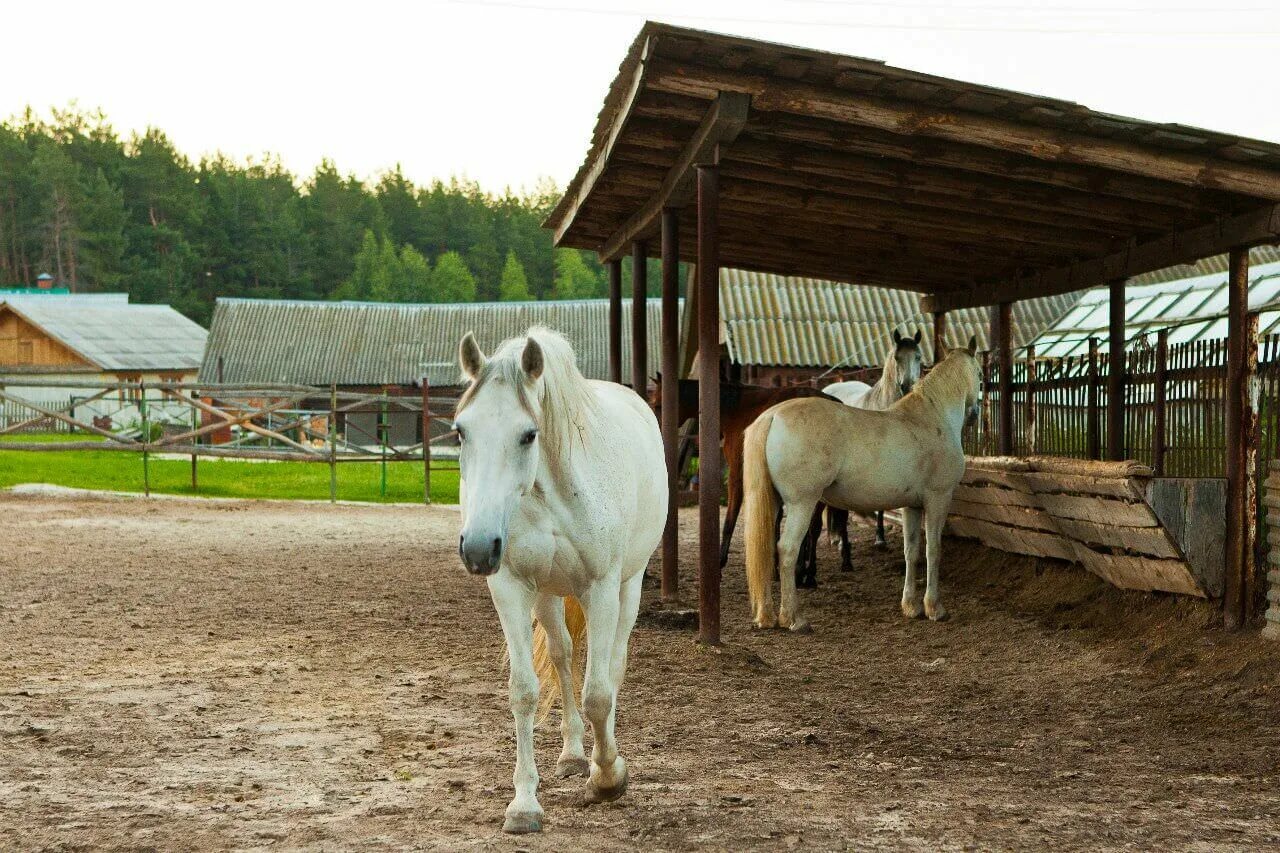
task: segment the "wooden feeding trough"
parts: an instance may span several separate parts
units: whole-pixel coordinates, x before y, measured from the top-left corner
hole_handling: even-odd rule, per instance
[[[1134,462],[1106,462],[1044,457],[969,458],[963,481],[954,494],[947,530],[954,535],[977,539],[988,546],[1015,553],[1074,561],[1113,585],[1128,589],[1165,591],[1203,597],[1222,595],[1226,493],[1224,480],[1153,478],[1151,469]]]

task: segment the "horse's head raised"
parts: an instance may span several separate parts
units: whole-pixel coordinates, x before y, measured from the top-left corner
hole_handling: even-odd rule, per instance
[[[510,521],[519,499],[533,487],[539,463],[539,389],[544,363],[543,349],[533,337],[528,337],[519,352],[500,349],[492,360],[486,358],[471,332],[460,343],[459,358],[462,369],[471,384],[459,401],[454,424],[460,443],[459,469],[464,486],[462,494],[463,527],[458,550],[466,571],[482,577],[496,573],[500,566]]]
[[[909,393],[920,378],[922,370],[922,355],[919,345],[922,335],[918,328],[913,337],[902,336],[895,328],[893,335],[895,349],[892,361],[894,372],[894,378],[903,396]]]
[[[950,350],[945,353],[946,358],[963,358],[967,363],[967,375],[969,383],[966,399],[966,415],[964,423],[965,428],[977,422],[980,414],[983,396],[983,378],[981,365],[976,357],[977,345],[976,336],[971,336],[967,346]]]

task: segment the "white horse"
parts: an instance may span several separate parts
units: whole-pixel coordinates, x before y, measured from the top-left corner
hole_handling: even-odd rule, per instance
[[[883,367],[881,377],[873,387],[859,381],[833,383],[823,388],[824,392],[855,408],[883,410],[894,404],[912,390],[922,373],[922,356],[919,345],[923,334],[918,329],[913,337],[904,337],[895,328],[893,332],[894,348],[889,354]],[[851,570],[847,524],[847,512],[828,507],[827,518],[829,541],[840,541],[843,569]],[[887,547],[883,510],[875,513],[876,523],[875,546],[882,549]]]
[[[946,618],[938,588],[941,536],[954,489],[962,477],[966,464],[960,436],[965,425],[977,417],[982,395],[980,367],[974,355],[977,343],[972,338],[968,347],[951,351],[908,395],[885,411],[855,409],[824,398],[802,398],[781,403],[764,412],[747,430],[744,451],[746,572],[755,625],[762,628],[778,625],[798,631],[809,625],[798,611],[793,572],[780,571],[781,599],[779,611],[774,614],[772,584],[776,557],[780,566],[793,566],[817,502],[861,512],[904,507],[905,579],[901,605],[906,617]],[[922,515],[926,539],[927,583],[922,605],[916,583]],[[779,538],[774,535],[779,498],[786,513]]]
[[[460,342],[460,363],[470,385],[459,401],[454,425],[460,440],[462,524],[459,552],[467,572],[485,577],[505,635],[510,665],[510,705],[516,726],[515,796],[505,813],[504,831],[540,831],[543,811],[538,801],[533,736],[540,691],[555,673],[563,706],[563,746],[557,765],[557,776],[588,775],[587,799],[596,802],[623,795],[629,775],[614,738],[615,706],[626,668],[629,637],[637,617],[643,572],[664,531],[668,495],[663,447],[655,416],[640,397],[622,385],[586,380],[577,369],[572,346],[559,334],[535,326],[524,337],[505,341],[488,360],[470,333]],[[573,645],[585,635],[587,644],[581,706],[593,729],[594,743],[590,764],[583,749],[584,726],[574,700]]]

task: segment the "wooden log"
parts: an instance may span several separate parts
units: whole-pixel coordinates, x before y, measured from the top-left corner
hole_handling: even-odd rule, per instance
[[[1055,524],[1044,512],[1038,509],[990,503],[980,503],[953,499],[950,510],[951,514],[1001,524],[1056,533]]]
[[[1069,494],[1118,498],[1133,501],[1145,500],[1145,491],[1131,478],[1120,478],[1098,477],[1085,475],[1037,472],[1029,472],[1019,476],[1036,494]]]
[[[1159,523],[1150,507],[1143,503],[1132,503],[1095,497],[1084,497],[1072,495],[1046,495],[1037,496],[1042,508],[1057,517],[1090,521],[1102,524],[1112,524],[1130,527],[1156,527]]]
[[[1077,560],[1087,569],[1113,585],[1121,588],[1148,591],[1164,591],[1206,598],[1204,591],[1182,561],[1100,553],[1082,545],[1076,545]]]
[[[1166,532],[1159,527],[1127,527],[1069,518],[1054,518],[1054,527],[1067,538],[1086,544],[1121,549],[1143,555],[1165,559],[1182,560],[1182,554]]]
[[[1014,553],[1073,561],[1077,558],[1072,544],[1055,533],[1041,531],[1012,528],[982,520],[958,516],[948,518],[947,530],[954,535],[979,539],[986,546]]]
[[[1014,506],[1037,510],[1041,509],[1040,504],[1036,501],[1035,496],[1027,492],[993,486],[971,484],[963,481],[953,492],[953,500],[984,504]]]

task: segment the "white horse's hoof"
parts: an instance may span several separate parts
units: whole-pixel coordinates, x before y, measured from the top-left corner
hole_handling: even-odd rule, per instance
[[[930,620],[936,622],[945,621],[950,618],[950,614],[941,603],[931,603],[926,601],[924,607],[925,613]]]
[[[789,631],[795,634],[813,634],[814,630],[811,624],[805,618],[799,618],[789,626]]]
[[[523,834],[536,833],[542,831],[542,812],[514,812],[506,815],[503,826],[503,832],[515,834]]]
[[[563,757],[558,760],[555,770],[555,775],[559,778],[568,778],[576,776],[588,776],[590,772],[590,761],[585,757],[577,756],[579,757]]]
[[[611,785],[601,785],[595,776],[588,780],[586,787],[585,796],[588,803],[600,803],[613,801],[621,797],[626,791],[629,779],[629,774],[624,763],[622,772],[619,779]]]
[[[913,601],[903,600],[901,604],[902,611],[905,617],[911,619],[916,619],[921,617],[924,613],[924,609],[922,603],[918,601]]]

